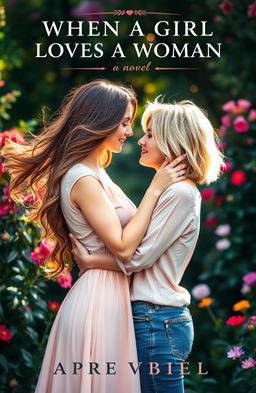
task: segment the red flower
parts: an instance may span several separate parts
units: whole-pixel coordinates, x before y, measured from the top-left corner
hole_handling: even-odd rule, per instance
[[[204,224],[205,226],[210,227],[215,226],[218,222],[218,218],[214,217],[210,217],[212,218],[207,219]]]
[[[243,116],[238,116],[234,121],[233,123],[234,125],[235,130],[238,132],[247,132],[249,128],[249,124],[248,123]]]
[[[230,14],[233,8],[233,6],[232,2],[228,1],[230,0],[226,0],[222,2],[219,6],[219,7],[225,15],[226,14]]]
[[[25,140],[23,136],[18,130],[19,129],[15,128],[8,131],[5,131],[0,134],[0,148],[4,146],[6,139],[9,139],[16,143],[23,145],[25,144]]]
[[[248,6],[247,12],[247,16],[250,17],[255,17],[256,15],[256,1],[253,2],[253,3]]]
[[[213,188],[205,188],[201,193],[202,199],[204,200],[209,199],[213,197],[215,193],[215,189]]]
[[[53,311],[57,313],[60,307],[60,304],[57,302],[48,301],[48,308],[52,311]]]
[[[244,171],[242,170],[237,170],[233,172],[231,176],[231,184],[238,186],[242,185],[246,180],[246,175]]]
[[[223,166],[221,167],[221,171],[225,173],[229,172],[232,168],[233,167],[231,163],[232,162],[226,161],[225,161]]]
[[[5,341],[10,341],[12,337],[12,334],[10,330],[4,325],[0,325],[0,340]]]
[[[223,197],[222,196],[219,196],[215,197],[214,201],[215,205],[221,205],[223,202]]]
[[[226,322],[225,320],[225,323],[230,325],[233,326],[237,326],[242,324],[246,319],[246,317],[241,315],[237,315],[239,316],[234,316],[230,317]]]

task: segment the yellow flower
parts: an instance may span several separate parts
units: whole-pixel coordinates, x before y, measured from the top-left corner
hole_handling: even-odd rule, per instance
[[[199,304],[198,303],[198,307],[200,307],[201,308],[210,306],[214,300],[213,298],[207,297],[208,298],[203,298]]]
[[[233,306],[233,310],[235,311],[239,311],[250,308],[250,302],[247,300],[241,300],[241,301],[234,304]]]

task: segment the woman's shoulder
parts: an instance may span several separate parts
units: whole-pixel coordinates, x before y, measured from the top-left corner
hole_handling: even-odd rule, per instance
[[[184,181],[180,181],[180,182],[171,185],[162,193],[161,198],[161,199],[166,200],[170,199],[171,200],[182,200],[182,202],[187,203],[191,203],[196,198],[201,198],[201,195],[198,189],[195,184],[188,182]]]

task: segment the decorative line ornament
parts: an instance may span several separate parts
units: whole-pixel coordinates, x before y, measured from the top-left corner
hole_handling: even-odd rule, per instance
[[[181,14],[174,13],[154,12],[152,12],[144,10],[112,10],[114,11],[104,12],[96,12],[90,13],[92,12],[80,14],[82,15],[80,16],[99,15],[108,15],[121,16],[126,15],[130,16],[133,15],[137,16],[154,15],[173,15],[177,16]]]

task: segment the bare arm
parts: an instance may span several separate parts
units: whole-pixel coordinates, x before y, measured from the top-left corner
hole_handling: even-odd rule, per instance
[[[147,232],[141,243],[129,262],[125,263],[117,259],[117,261],[122,271],[127,274],[145,269],[151,267],[165,251],[191,224],[193,220],[193,212],[191,206],[192,201],[190,193],[186,193],[186,189],[177,193],[177,191],[173,192],[170,188],[163,193],[154,212]],[[97,268],[112,270],[117,270],[116,258],[111,254],[93,255],[89,255],[83,245],[73,237],[72,241],[75,259],[78,263],[81,270],[81,275],[86,269]]]
[[[126,226],[123,230],[115,210],[98,180],[91,176],[87,176],[83,177],[76,182],[71,193],[71,199],[80,209],[91,226],[106,246],[115,256],[123,261],[128,261],[133,254],[140,243],[146,231],[150,221],[152,213],[160,195],[169,185],[184,179],[186,176],[178,176],[177,172],[185,170],[186,164],[179,164],[185,157],[181,156],[168,165],[164,165],[158,170],[144,196],[135,215]]]

